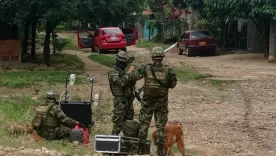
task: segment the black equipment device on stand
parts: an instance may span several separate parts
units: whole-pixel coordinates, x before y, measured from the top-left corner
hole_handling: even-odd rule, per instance
[[[90,96],[90,101],[70,101],[69,99],[67,87],[68,87],[68,83],[70,80],[71,79],[66,79],[66,88],[64,97],[65,98],[60,101],[60,107],[61,109],[66,115],[67,116],[85,125],[85,127],[89,129],[89,134],[91,130],[91,128],[94,124],[94,122],[92,119],[93,112],[92,111],[92,105],[94,101],[93,98],[93,91],[94,75],[88,78],[88,79],[91,86],[90,91],[91,89]]]

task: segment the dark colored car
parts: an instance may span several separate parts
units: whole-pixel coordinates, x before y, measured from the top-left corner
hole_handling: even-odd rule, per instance
[[[127,46],[134,45],[136,44],[136,41],[138,37],[138,34],[135,27],[133,28],[123,28],[121,29],[124,35],[125,35],[126,41]]]
[[[213,36],[210,31],[206,30],[190,30],[192,31],[187,31],[183,33],[179,41],[178,42],[178,47],[177,45],[178,50],[178,54],[180,55],[184,52],[187,56],[191,56],[193,54],[197,54],[201,52],[208,53],[206,54],[216,55],[216,42]]]

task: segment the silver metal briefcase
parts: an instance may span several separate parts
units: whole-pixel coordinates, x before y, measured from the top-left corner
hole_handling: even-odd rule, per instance
[[[121,143],[121,136],[109,135],[95,135],[94,142],[94,149],[96,152],[105,153],[120,153]]]

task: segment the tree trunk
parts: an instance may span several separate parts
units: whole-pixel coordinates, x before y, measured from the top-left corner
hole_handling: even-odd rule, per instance
[[[266,19],[265,32],[264,39],[265,37],[265,51],[264,56],[265,58],[269,56],[269,45],[270,41],[269,43],[270,37],[270,19]]]
[[[23,45],[22,49],[23,47],[23,54],[27,54],[28,52],[28,45],[29,35],[29,31],[30,21],[28,20],[26,20],[24,34]]]
[[[46,33],[44,43],[43,55],[44,63],[45,65],[50,66],[50,35],[52,31],[51,28],[51,23],[52,22],[48,21],[46,23]]]
[[[238,22],[236,19],[235,24],[235,48],[238,49],[239,49],[239,33],[238,26]]]
[[[33,57],[35,57],[36,45],[36,34],[38,19],[37,19],[38,17],[36,16],[37,10],[37,5],[38,4],[34,3],[32,9],[32,40],[31,55]]]
[[[225,26],[224,20],[221,20],[220,27],[220,31],[221,29],[220,34],[220,38],[221,42],[220,40],[221,51],[223,49],[224,39],[224,24]]]
[[[36,43],[36,33],[37,23],[37,19],[34,19],[32,23],[32,40],[31,55],[33,57],[35,57]]]
[[[52,42],[53,50],[53,54],[56,54],[56,44],[55,31],[52,31]]]
[[[269,61],[270,63],[275,62],[276,58],[276,21],[271,21],[270,30],[270,39],[269,54]]]

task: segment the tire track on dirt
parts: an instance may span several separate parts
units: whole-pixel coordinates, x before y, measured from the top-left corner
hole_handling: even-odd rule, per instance
[[[264,149],[270,151],[274,149],[269,145],[265,143],[257,133],[254,127],[251,127],[250,120],[251,115],[252,117],[253,107],[251,101],[249,97],[245,91],[242,87],[241,85],[238,85],[240,92],[244,101],[245,106],[244,123],[245,132],[247,132],[249,137],[251,137],[253,142],[254,140],[259,146],[260,147]]]

